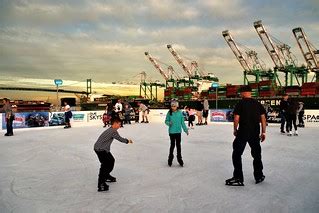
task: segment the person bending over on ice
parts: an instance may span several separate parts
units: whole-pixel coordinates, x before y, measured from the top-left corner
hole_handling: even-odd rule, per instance
[[[139,102],[138,105],[139,107],[139,111],[143,112],[142,113],[142,119],[141,123],[149,123],[148,118],[149,111],[148,107],[144,104]]]
[[[108,182],[116,182],[116,178],[110,175],[114,167],[114,164],[115,160],[113,156],[110,151],[110,148],[113,141],[115,139],[123,143],[133,143],[132,140],[126,139],[127,138],[122,138],[117,131],[121,126],[121,120],[117,117],[111,121],[111,127],[104,131],[99,137],[94,146],[94,150],[97,155],[99,160],[101,164],[99,173],[98,178],[98,191],[105,191],[109,190],[109,186],[105,183]]]
[[[234,168],[233,177],[226,180],[226,185],[237,186],[244,186],[244,180],[242,168],[242,161],[241,157],[244,151],[247,141],[251,149],[251,154],[254,159],[253,161],[254,175],[256,183],[257,184],[264,181],[265,177],[263,173],[263,168],[261,152],[261,148],[260,141],[263,142],[266,137],[266,119],[265,115],[266,113],[264,108],[258,101],[251,98],[251,89],[248,85],[241,88],[241,93],[242,99],[236,106],[234,110],[234,133],[235,139],[233,143],[233,148],[232,159]],[[262,125],[262,130],[260,135],[260,121]]]
[[[174,156],[174,149],[176,144],[177,152],[177,160],[180,165],[181,166],[185,165],[184,164],[181,153],[181,135],[182,127],[184,131],[188,136],[188,130],[185,124],[184,117],[182,113],[178,108],[178,102],[174,101],[171,103],[171,107],[169,111],[166,116],[165,123],[169,128],[169,135],[171,144],[170,145],[168,160],[168,165],[171,167]]]

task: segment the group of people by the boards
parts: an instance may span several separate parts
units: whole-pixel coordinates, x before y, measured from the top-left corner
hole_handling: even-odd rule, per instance
[[[125,127],[122,125],[127,124],[131,124],[131,121],[134,121],[136,123],[149,123],[148,115],[150,111],[148,107],[143,103],[141,102],[137,102],[137,107],[132,107],[130,103],[125,101],[123,103],[121,99],[118,99],[117,103],[114,106],[111,102],[106,105],[105,111],[102,118],[102,121],[104,125],[103,127],[110,126],[111,126],[111,120],[113,120],[117,117],[121,122],[120,128],[121,127]],[[140,122],[140,116],[142,119]],[[141,116],[140,115],[141,112]]]
[[[287,136],[293,136],[291,135],[298,136],[299,134],[297,128],[300,127],[305,127],[304,120],[304,104],[303,102],[299,102],[293,99],[289,99],[289,95],[288,94],[284,94],[280,103],[280,107],[281,125],[280,130],[282,134],[287,134]],[[299,123],[297,126],[297,118]]]

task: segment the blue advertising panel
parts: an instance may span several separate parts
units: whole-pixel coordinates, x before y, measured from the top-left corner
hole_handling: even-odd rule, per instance
[[[58,126],[65,125],[65,113],[63,112],[54,112],[52,113],[51,111],[50,115],[49,126]]]
[[[26,112],[22,113],[15,113],[15,119],[13,122],[13,128],[21,128],[40,127],[49,126],[49,113],[47,112]],[[5,119],[3,119],[2,120],[2,129],[6,129],[6,123]],[[3,118],[5,117],[4,113],[3,115]]]

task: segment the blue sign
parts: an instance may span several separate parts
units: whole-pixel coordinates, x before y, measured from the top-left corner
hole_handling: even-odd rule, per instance
[[[213,89],[214,88],[218,88],[219,87],[219,83],[215,83],[217,82],[213,83],[212,84]]]
[[[62,79],[55,79],[54,81],[55,85],[59,86],[63,84],[63,83]]]

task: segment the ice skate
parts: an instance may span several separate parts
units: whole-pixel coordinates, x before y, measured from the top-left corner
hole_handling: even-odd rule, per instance
[[[178,157],[177,160],[181,167],[183,167],[184,163],[181,157]]]
[[[238,178],[233,177],[229,179],[228,178],[225,182],[225,185],[234,186],[244,186],[243,180],[242,180]]]
[[[293,132],[295,133],[292,135],[297,136],[298,136],[298,131],[297,130]]]
[[[105,183],[101,183],[103,184],[99,184],[98,187],[98,192],[107,191],[109,190],[109,186]]]
[[[260,178],[256,179],[256,183],[255,181],[256,184],[260,183],[264,181],[265,177],[263,174]]]
[[[106,182],[117,182],[116,178],[110,175],[108,175],[107,179],[106,177]]]
[[[174,155],[169,155],[168,160],[168,164],[171,168],[173,160],[174,159]]]
[[[281,130],[281,134],[285,134],[286,132],[283,130]]]
[[[289,131],[287,134],[287,136],[292,136],[292,131]]]

